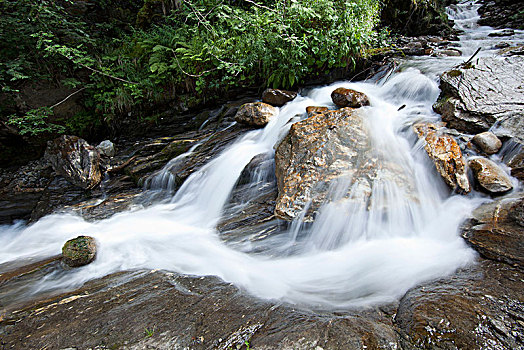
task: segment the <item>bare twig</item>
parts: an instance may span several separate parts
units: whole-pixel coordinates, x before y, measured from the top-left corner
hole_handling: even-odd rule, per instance
[[[48,108],[54,108],[63,103],[71,97],[82,91],[86,89],[86,87],[84,87],[72,93],[59,102],[55,104]]]
[[[113,79],[121,81],[127,83],[136,85],[140,85],[139,83],[126,80],[109,74],[93,68],[81,63],[76,63],[79,65],[94,72],[98,73]]]
[[[471,62],[476,55],[480,52],[481,48],[480,46],[475,52],[468,60],[463,63],[463,65],[466,65]]]

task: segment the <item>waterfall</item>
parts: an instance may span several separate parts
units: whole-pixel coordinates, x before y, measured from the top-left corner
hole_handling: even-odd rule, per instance
[[[20,224],[0,227],[0,270],[19,261],[48,257],[57,254],[66,240],[81,235],[95,236],[99,246],[97,258],[92,264],[73,270],[56,269],[4,296],[8,300],[20,300],[45,291],[65,290],[77,287],[90,280],[123,270],[134,269],[161,269],[195,275],[216,275],[258,297],[314,307],[334,309],[365,306],[396,300],[410,288],[422,282],[450,274],[474,261],[475,253],[459,238],[458,227],[471,210],[482,200],[473,194],[451,196],[409,128],[414,122],[440,120],[431,107],[439,95],[436,74],[467,59],[477,46],[489,44],[483,32],[487,28],[475,26],[476,6],[468,2],[451,7],[449,14],[464,32],[461,43],[464,57],[432,58],[412,58],[403,62],[400,70],[376,82],[340,82],[311,90],[280,108],[279,114],[263,129],[247,132],[187,179],[179,190],[173,193],[173,180],[170,174],[194,149],[168,163],[165,168],[148,181],[151,193],[163,193],[162,199],[147,207],[117,214],[105,220],[90,223],[73,214],[56,214],[47,216],[28,226]],[[306,106],[326,106],[334,108],[329,94],[337,87],[346,87],[361,91],[368,95],[372,105],[363,108],[372,144],[378,158],[391,163],[414,182],[412,194],[384,177],[378,176],[373,185],[373,198],[370,208],[354,200],[345,200],[338,194],[351,185],[350,181],[340,181],[332,186],[330,200],[321,207],[315,223],[307,224],[298,219],[277,235],[256,242],[266,253],[253,255],[246,246],[230,247],[219,238],[216,226],[241,173],[252,158],[260,154],[274,156],[274,147],[286,134],[293,122],[305,118]],[[272,181],[273,175],[264,170],[265,162],[252,180],[254,184]]]

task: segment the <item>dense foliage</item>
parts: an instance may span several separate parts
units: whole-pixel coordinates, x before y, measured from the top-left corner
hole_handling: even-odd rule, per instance
[[[265,86],[289,88],[302,83],[309,77],[329,69],[354,65],[355,59],[364,55],[371,48],[380,43],[381,37],[375,29],[379,12],[377,0],[280,0],[276,1],[234,0],[147,0],[136,7],[137,11],[127,25],[90,18],[75,13],[73,0],[54,1],[0,0],[0,52],[0,85],[3,97],[0,101],[2,118],[18,128],[20,133],[35,134],[46,132],[80,132],[89,125],[130,113],[143,117],[147,109],[159,102],[169,101],[188,94],[201,99],[216,96],[231,88]],[[30,109],[14,102],[21,87],[37,80],[55,81],[58,85],[70,87],[72,94],[80,93],[85,110],[64,120],[53,117],[53,110],[60,101]],[[103,10],[119,6],[120,2],[105,0],[96,3]]]

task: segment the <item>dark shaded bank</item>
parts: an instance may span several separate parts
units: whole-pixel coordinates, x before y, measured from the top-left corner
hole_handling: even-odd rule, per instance
[[[478,24],[491,26],[497,28],[505,28],[524,29],[524,4],[522,1],[504,0],[484,0],[479,10],[481,17]]]
[[[395,33],[409,36],[436,35],[446,36],[454,33],[452,21],[448,19],[444,8],[454,1],[424,0],[420,1],[410,0],[385,0],[381,14],[381,18],[382,24],[388,27]]]

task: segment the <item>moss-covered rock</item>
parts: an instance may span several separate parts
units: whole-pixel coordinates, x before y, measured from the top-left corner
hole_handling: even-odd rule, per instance
[[[96,255],[96,243],[94,238],[89,236],[80,236],[67,241],[64,245],[62,249],[62,259],[64,263],[71,267],[77,267],[89,264],[95,259]]]

